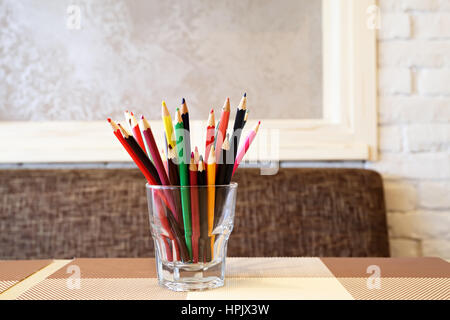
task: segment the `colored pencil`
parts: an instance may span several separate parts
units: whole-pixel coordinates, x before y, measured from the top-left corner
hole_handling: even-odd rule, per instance
[[[215,185],[221,185],[225,184],[226,173],[227,167],[226,168],[227,162],[227,157],[229,154],[230,147],[229,142],[229,137],[228,133],[224,140],[222,146],[222,151],[220,161],[217,161],[217,172]]]
[[[128,110],[125,110],[124,113],[125,121],[130,131],[132,131],[131,122],[131,118],[130,114]]]
[[[151,184],[154,184],[161,185],[161,181],[159,177],[156,169],[153,164],[145,153],[140,147],[132,135],[122,126],[118,122],[117,126],[118,125],[122,133],[124,139],[128,144],[134,152],[135,154],[141,161],[150,173],[154,181],[155,182]]]
[[[107,119],[114,131],[115,136],[116,136],[122,145],[129,154],[138,167],[146,178],[149,184],[156,184],[152,177],[150,173],[139,158],[128,144],[122,134],[121,126],[117,124],[109,118]],[[159,219],[161,223],[162,227],[166,234],[170,239],[175,239],[173,232],[173,228],[167,219],[166,214],[161,212],[161,207],[159,204],[159,198],[155,197],[156,201],[155,205]]]
[[[228,133],[223,142],[222,146],[221,159],[217,163],[216,167],[217,169],[215,185],[216,185],[215,196],[215,200],[214,207],[215,205],[214,216],[214,221],[218,221],[220,218],[220,216],[223,212],[223,208],[225,201],[226,196],[224,187],[218,187],[221,185],[228,184],[225,182],[227,171],[231,171],[227,166],[227,162],[232,162],[234,159],[227,159],[231,153],[230,151],[229,138]]]
[[[185,236],[186,243],[189,251],[189,255],[192,259],[192,246],[191,239],[192,233],[191,216],[190,199],[190,195],[189,188],[182,188],[189,185],[189,180],[188,167],[186,159],[187,157],[185,153],[186,152],[185,139],[185,131],[180,111],[177,107],[177,121],[175,125],[176,141],[176,146],[178,154],[179,167],[179,171],[181,191],[181,200],[183,220]]]
[[[193,262],[196,263],[199,261],[199,240],[200,236],[199,203],[198,198],[197,175],[197,171],[198,169],[194,159],[194,153],[192,153],[189,167],[190,181],[191,211],[192,217],[191,221],[192,225],[192,244]]]
[[[139,122],[140,129],[145,140],[145,146],[147,150],[147,155],[151,155],[158,174],[163,185],[170,185],[170,182],[161,159],[160,154],[149,123],[142,114],[140,124]]]
[[[199,165],[200,155],[198,151],[198,149],[199,148],[195,147],[194,152],[194,160],[195,164]]]
[[[160,154],[161,154],[161,158],[164,166],[164,168],[166,172],[167,176],[169,176],[168,166],[167,157],[166,153],[165,153],[164,149],[161,149]],[[170,179],[169,180],[170,182]]]
[[[152,156],[154,164],[162,184],[165,185],[171,185],[170,181],[168,177],[161,158],[149,123],[144,116],[141,116],[140,127],[142,134],[144,138],[148,154]],[[164,190],[165,197],[167,200],[169,207],[177,219],[178,221],[178,213],[176,210],[175,204],[172,193],[168,190]]]
[[[222,144],[225,138],[226,132],[228,127],[228,123],[230,114],[230,103],[229,98],[226,98],[224,105],[222,109],[222,112],[219,125],[218,128],[217,136],[215,141],[216,159],[220,159],[220,155],[222,150]]]
[[[220,118],[219,120],[216,124],[215,128],[214,141],[214,146],[216,149],[216,144],[218,131],[220,123]]]
[[[112,120],[109,118],[107,119],[113,129],[113,132],[116,137],[130,156],[146,179],[149,184],[156,184],[156,182],[148,170],[129,145],[122,135],[120,127]]]
[[[208,199],[208,235],[211,240],[211,256],[214,257],[214,235],[212,234],[214,223],[215,194],[215,189],[216,167],[216,163],[214,146],[211,146],[209,155],[207,163],[207,169]]]
[[[184,138],[185,146],[186,150],[184,154],[188,157],[191,155],[191,147],[190,134],[189,113],[187,106],[186,100],[182,97],[181,111],[181,115],[185,132],[184,133]],[[189,163],[189,159],[187,159],[185,163]]]
[[[245,92],[240,102],[236,113],[235,120],[233,128],[232,141],[230,145],[230,147],[233,152],[234,157],[236,156],[242,130],[246,111],[246,94]]]
[[[238,147],[242,131],[246,110],[246,94],[245,92],[242,98],[237,109],[234,123],[233,127],[233,131],[230,142],[230,149],[232,153],[233,164],[236,157],[238,148]],[[228,168],[229,172],[227,172],[227,176],[231,179],[233,167],[233,165],[229,165]]]
[[[180,186],[179,175],[178,161],[176,158],[176,154],[174,149],[169,144],[168,151],[168,174],[170,182],[170,184],[174,186]]]
[[[135,139],[138,143],[141,148],[145,153],[146,149],[141,133],[138,123],[133,113],[134,112],[130,112],[130,120],[129,118],[131,130],[133,135]],[[148,156],[151,158],[152,158],[150,154],[147,151]]]
[[[176,149],[175,136],[174,134],[172,120],[169,112],[166,105],[165,101],[162,101],[162,118],[166,136],[167,142],[172,148]]]
[[[207,262],[211,260],[211,247],[209,243],[208,230],[208,196],[206,187],[199,187],[198,191],[199,203],[200,229],[199,254],[199,262]],[[200,154],[198,165],[198,171],[197,184],[200,186],[204,186],[207,184],[206,175],[205,164],[202,156]]]
[[[258,131],[260,124],[260,120],[255,126],[249,133],[245,140],[244,144],[240,147],[235,160],[234,162],[232,174],[233,176],[244,156],[248,150],[256,135]]]
[[[242,128],[244,128],[248,118],[249,111],[247,108],[244,118]]]
[[[210,154],[210,150],[211,148],[214,144],[215,122],[214,115],[214,111],[215,110],[211,109],[208,119],[207,127],[206,132],[205,154],[205,163],[208,163],[208,159]]]

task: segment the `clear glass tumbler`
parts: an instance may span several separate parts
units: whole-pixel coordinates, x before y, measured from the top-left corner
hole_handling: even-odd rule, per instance
[[[175,291],[182,291],[201,290],[223,286],[225,273],[225,261],[227,249],[227,242],[234,225],[235,207],[236,203],[237,183],[232,183],[228,185],[180,186],[166,186],[146,185],[149,211],[151,233],[155,244],[155,252],[159,284]]]

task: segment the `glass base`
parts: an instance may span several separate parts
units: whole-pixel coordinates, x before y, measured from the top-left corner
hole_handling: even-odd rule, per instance
[[[222,287],[224,284],[225,261],[213,262],[207,263],[193,263],[187,264],[179,262],[173,263],[166,263],[158,262],[158,277],[160,285],[174,291],[198,291]]]

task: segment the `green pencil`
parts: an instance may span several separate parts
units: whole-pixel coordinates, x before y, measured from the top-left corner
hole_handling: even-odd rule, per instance
[[[192,259],[192,245],[191,240],[192,234],[190,202],[190,192],[189,188],[183,188],[183,186],[189,186],[189,178],[188,167],[189,163],[187,160],[188,157],[186,153],[186,142],[184,138],[185,134],[185,130],[183,122],[179,108],[177,108],[177,123],[175,124],[176,142],[178,154],[179,166],[179,171],[181,191],[181,198],[183,221],[185,236],[186,243],[189,253],[190,259]]]

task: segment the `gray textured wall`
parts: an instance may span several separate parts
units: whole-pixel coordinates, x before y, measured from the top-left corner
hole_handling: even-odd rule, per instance
[[[316,118],[321,116],[321,5],[321,0],[286,0],[278,1],[264,0],[218,1],[196,0],[171,1],[145,0],[69,0],[0,0],[0,120],[100,120],[109,115],[120,118],[125,107],[154,119],[160,118],[160,101],[165,98],[172,111],[183,96],[187,98],[192,118],[206,119],[207,110],[214,106],[218,112],[227,94],[231,98],[233,106],[237,105],[243,90],[248,92],[252,118]],[[80,7],[80,30],[74,23],[75,14],[66,10],[71,3]]]

